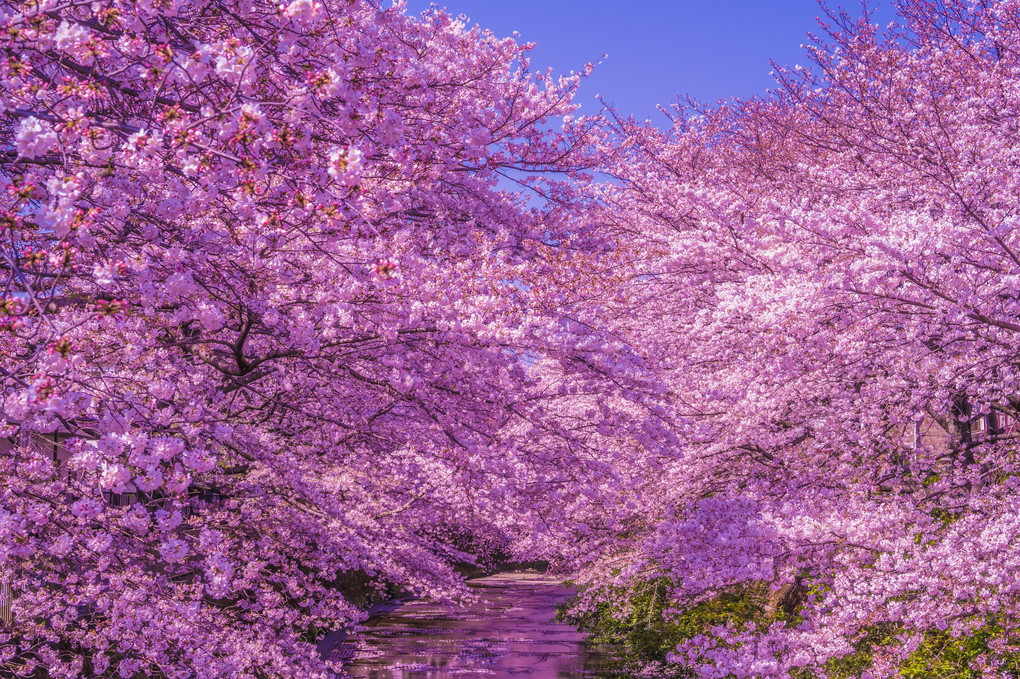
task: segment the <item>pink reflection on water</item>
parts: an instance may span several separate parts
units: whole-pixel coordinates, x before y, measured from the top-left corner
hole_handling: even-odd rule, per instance
[[[570,596],[571,592],[557,577],[530,573],[507,573],[471,581],[480,600],[465,610],[450,610],[425,601],[409,601],[391,612],[368,621],[361,633],[333,647],[328,656],[345,661],[345,667],[351,676],[366,679],[439,679],[445,677],[529,677],[537,679],[600,677],[609,657],[584,648],[584,635],[567,625],[553,620],[556,607]]]

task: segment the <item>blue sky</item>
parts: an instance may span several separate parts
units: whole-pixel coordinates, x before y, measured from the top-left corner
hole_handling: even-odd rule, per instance
[[[801,44],[808,42],[806,32],[819,30],[815,18],[821,13],[815,0],[436,0],[438,4],[504,37],[518,30],[521,42],[532,41],[539,43],[532,55],[533,69],[551,66],[556,73],[578,71],[604,54],[608,55],[581,90],[579,100],[585,113],[595,113],[601,108],[594,97],[599,93],[624,114],[664,122],[655,105],[673,103],[679,93],[689,93],[703,101],[763,94],[775,84],[770,75],[770,58],[781,64],[807,63]],[[431,6],[430,0],[407,0],[408,12],[415,14]]]

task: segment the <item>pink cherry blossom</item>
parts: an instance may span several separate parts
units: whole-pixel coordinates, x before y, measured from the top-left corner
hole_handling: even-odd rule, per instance
[[[16,132],[14,136],[15,146],[19,154],[30,160],[44,155],[54,149],[58,142],[58,138],[56,133],[49,124],[33,116],[29,116],[18,123]]]
[[[1013,2],[897,2],[898,20],[884,32],[868,18],[831,10],[823,34],[808,47],[813,67],[775,68],[781,90],[768,98],[673,109],[669,131],[618,118],[600,146],[607,170],[618,182],[601,188],[603,221],[618,228],[630,274],[607,279],[606,291],[583,309],[616,325],[618,336],[662,386],[661,410],[674,413],[676,444],[619,509],[626,536],[580,555],[587,595],[579,610],[655,577],[669,582],[668,607],[674,617],[724,592],[754,588],[786,616],[758,626],[736,622],[694,635],[670,656],[702,677],[826,675],[828,662],[854,654],[870,629],[893,629],[893,642],[871,648],[868,676],[893,678],[924,635],[946,630],[952,639],[976,635],[991,622],[1002,625],[1002,639],[1015,638],[1020,602],[1009,575],[1017,569],[1016,471],[1018,267],[1014,157],[1020,140],[1013,126],[1020,31]],[[1010,655],[991,643],[972,666],[991,669]]]
[[[111,0],[86,5],[0,1],[3,140],[16,152],[0,158],[0,272],[5,286],[0,298],[0,517],[0,577],[14,589],[12,637],[0,643],[0,674],[29,674],[42,666],[51,676],[324,677],[329,667],[315,652],[308,633],[350,626],[364,615],[335,584],[349,575],[449,602],[467,593],[456,566],[499,551],[529,556],[570,553],[573,527],[594,517],[597,498],[567,523],[557,523],[568,478],[595,489],[614,474],[597,442],[567,422],[603,386],[623,404],[641,400],[626,366],[610,370],[599,331],[566,321],[560,307],[600,256],[612,256],[615,242],[587,228],[584,172],[596,164],[589,141],[599,121],[575,118],[559,130],[546,121],[571,114],[579,76],[557,82],[528,70],[528,47],[470,27],[438,10],[414,18],[385,2],[320,0],[191,3]],[[539,200],[534,206],[497,186],[511,173]],[[599,409],[604,432],[641,416]],[[39,587],[40,572],[60,585]]]

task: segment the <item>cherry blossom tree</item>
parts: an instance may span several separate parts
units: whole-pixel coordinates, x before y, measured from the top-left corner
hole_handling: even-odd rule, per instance
[[[564,316],[560,299],[576,294],[566,284],[611,246],[582,215],[591,122],[571,118],[578,75],[560,79],[528,70],[528,46],[497,38],[434,10],[417,19],[371,0],[63,1],[0,2],[2,31],[0,336],[4,447],[0,449],[0,578],[12,586],[14,621],[0,629],[0,674],[29,676],[210,677],[326,676],[312,641],[362,615],[337,586],[338,575],[356,571],[420,595],[449,600],[462,590],[453,565],[491,549],[554,554],[586,519],[557,520],[576,488],[611,487],[612,468],[596,455],[585,429],[617,421],[610,409],[587,413],[578,403],[600,397],[638,402],[628,420],[649,419],[631,385],[605,380],[613,348],[594,328]],[[597,493],[585,492],[594,517]]]
[[[433,11],[417,19],[371,0],[0,2],[2,30],[0,381],[4,408],[0,454],[0,577],[14,592],[14,619],[0,631],[0,674],[127,677],[326,676],[311,642],[362,615],[337,583],[345,572],[442,600],[463,593],[453,565],[497,549],[579,565],[590,599],[636,580],[663,578],[676,615],[735,587],[771,590],[761,618],[701,630],[671,657],[705,676],[824,676],[864,649],[870,676],[893,676],[917,648],[940,635],[973,640],[972,671],[1005,677],[1018,632],[1018,361],[1017,129],[1020,20],[1011,1],[903,0],[889,29],[835,10],[809,49],[811,68],[776,69],[781,91],[765,99],[674,110],[671,131],[620,119],[611,127],[571,117],[578,80],[529,71],[527,49]],[[614,180],[593,185],[589,170],[597,166]]]
[[[657,479],[649,479],[619,540],[597,554],[584,577],[595,603],[600,593],[642,579],[667,578],[675,615],[729,590],[768,585],[762,619],[708,628],[681,645],[672,657],[704,677],[827,676],[853,655],[866,651],[865,676],[894,676],[917,648],[939,637],[973,640],[969,670],[981,676],[1010,676],[1020,615],[1017,506],[1018,278],[1017,128],[1020,22],[1014,2],[906,0],[897,4],[898,21],[883,31],[863,17],[833,11],[810,49],[811,68],[776,69],[781,91],[764,99],[674,110],[670,132],[622,119],[601,144],[618,183],[605,191],[606,220],[630,245],[630,278],[602,298],[600,312],[666,386],[664,405],[679,410],[683,441]]]

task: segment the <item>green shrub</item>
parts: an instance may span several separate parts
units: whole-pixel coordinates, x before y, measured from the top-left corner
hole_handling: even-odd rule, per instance
[[[589,643],[614,645],[623,667],[634,667],[652,662],[661,663],[682,642],[709,631],[712,627],[733,623],[757,622],[764,623],[781,616],[783,612],[769,614],[768,588],[756,585],[736,588],[718,595],[682,613],[669,613],[669,592],[672,586],[666,578],[639,583],[632,588],[601,592],[603,601],[592,610],[582,613],[573,612],[568,604],[560,608],[562,618],[589,634]],[[677,676],[691,676],[678,667]]]
[[[601,602],[592,611],[578,612],[568,604],[561,607],[560,617],[590,634],[588,643],[611,644],[617,648],[623,675],[647,663],[661,663],[679,644],[728,623],[741,627],[750,622],[760,627],[779,621],[794,624],[799,622],[800,597],[794,596],[776,601],[766,585],[754,584],[732,588],[681,613],[671,612],[668,604],[670,584],[665,578],[642,582],[631,587],[599,591]],[[1020,638],[1015,637],[997,620],[991,619],[969,635],[955,638],[947,632],[933,630],[925,632],[921,644],[900,666],[899,675],[904,679],[979,679],[985,675],[975,662],[996,644],[1004,642],[1007,648],[1005,662],[999,669],[1009,676],[1020,677]],[[872,666],[875,652],[898,645],[904,630],[898,625],[887,623],[869,627],[855,645],[854,653],[827,663],[824,671],[828,679],[857,679]],[[803,670],[795,673],[795,679],[817,679],[814,672]],[[675,676],[694,676],[689,670],[676,667]],[[805,587],[802,592],[816,591]]]

